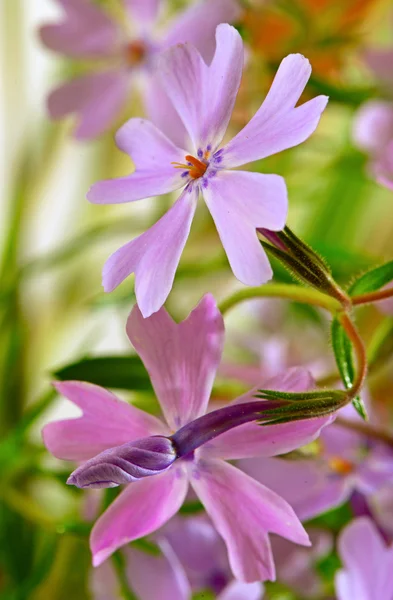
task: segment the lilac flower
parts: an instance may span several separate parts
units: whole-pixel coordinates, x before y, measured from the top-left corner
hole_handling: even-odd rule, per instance
[[[92,530],[91,543],[94,565],[99,565],[117,549],[129,542],[154,532],[170,519],[182,505],[190,484],[205,507],[215,527],[226,543],[231,568],[236,578],[249,582],[274,578],[274,567],[267,533],[272,532],[300,544],[308,545],[308,537],[290,506],[274,492],[225,461],[254,456],[272,456],[289,451],[316,438],[321,428],[329,422],[330,417],[262,427],[254,423],[247,423],[230,430],[176,461],[161,474],[142,478],[128,485],[98,520]],[[166,422],[117,400],[112,394],[100,387],[80,382],[56,383],[57,389],[82,409],[82,418],[52,423],[46,426],[43,433],[46,446],[54,456],[67,460],[85,461],[108,449],[151,436],[169,436],[173,431],[184,432],[189,423],[192,432],[197,419],[206,412],[213,380],[220,361],[224,335],[223,321],[212,296],[206,296],[185,321],[177,325],[163,308],[149,319],[143,318],[138,307],[134,307],[127,324],[127,334],[141,357],[149,373]],[[299,391],[309,387],[310,377],[302,370],[291,370],[274,383],[281,389]],[[255,406],[254,390],[229,405],[230,410],[237,410],[252,399]],[[243,509],[239,519],[239,505]]]
[[[165,33],[157,28],[159,9],[166,3],[162,0],[124,0],[126,14],[129,18],[128,29],[133,29],[133,36],[115,20],[90,0],[58,0],[65,12],[63,20],[59,23],[43,26],[40,31],[42,41],[49,48],[66,56],[97,61],[98,69],[67,82],[53,91],[48,98],[48,108],[52,119],[59,119],[74,112],[78,118],[74,136],[79,139],[91,139],[108,129],[116,120],[138,82],[142,83],[147,111],[153,121],[177,143],[183,143],[185,131],[162,88],[153,77],[155,62],[160,51],[180,42],[189,41],[196,45],[207,61],[211,61],[214,51],[214,30],[221,21],[232,22],[238,18],[240,10],[236,0],[206,0],[194,4],[172,22]]]
[[[301,520],[308,520],[328,510],[339,506],[351,498],[355,491],[369,498],[374,492],[393,479],[393,454],[383,443],[371,443],[363,435],[334,424],[322,432],[319,440],[321,451],[319,457],[295,460],[275,458],[241,461],[239,466],[253,477],[266,483],[290,503]],[[354,412],[352,407],[347,407],[339,412],[354,419],[360,418]]]
[[[362,517],[351,522],[342,532],[339,539],[339,553],[344,564],[344,569],[339,571],[336,575],[335,584],[338,600],[391,600],[393,596],[393,579],[392,575],[393,565],[393,547],[387,547],[372,522],[369,518]]]
[[[174,46],[161,55],[158,72],[163,86],[186,127],[192,143],[188,151],[176,146],[150,122],[142,119],[130,119],[117,133],[116,140],[120,149],[129,154],[135,164],[136,171],[127,177],[96,183],[89,192],[88,199],[95,203],[123,203],[163,194],[183,188],[181,195],[168,212],[147,231],[115,252],[106,263],[103,273],[104,291],[111,291],[129,275],[135,273],[135,293],[142,313],[146,318],[160,308],[170,292],[178,263],[189,233],[198,198],[202,194],[211,213],[235,276],[246,285],[260,285],[272,277],[271,267],[257,237],[256,228],[261,226],[274,230],[283,229],[287,213],[287,193],[284,179],[278,176],[232,170],[237,167],[273,154],[301,143],[313,133],[328,100],[322,95],[295,108],[310,76],[311,65],[301,54],[290,55],[283,60],[265,101],[252,119],[229,143],[219,148],[226,131],[239,87],[243,65],[243,45],[240,35],[233,27],[223,24],[218,26],[216,34],[216,51],[210,66],[206,65],[197,50],[189,44]]]
[[[377,181],[388,188],[393,190],[393,73],[392,69],[393,57],[393,50],[385,50],[381,51],[369,51],[364,58],[377,79],[386,90],[390,100],[371,100],[362,105],[355,118],[353,128],[353,137],[357,146],[368,153],[371,158],[370,171]]]

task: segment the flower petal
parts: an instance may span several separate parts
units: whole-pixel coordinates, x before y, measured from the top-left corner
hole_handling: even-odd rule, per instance
[[[174,167],[173,162],[184,163],[186,152],[178,148],[149,121],[137,118],[133,118],[120,128],[116,135],[116,142],[119,148],[131,157],[135,165],[135,172],[126,177],[98,182],[91,187],[87,195],[88,200],[94,203],[105,204],[129,202],[170,192],[182,187],[185,183],[181,170]]]
[[[77,117],[77,123],[74,134],[77,139],[91,139],[101,134],[115,122],[127,97],[129,76],[123,71],[117,71],[113,70],[85,75],[69,81],[52,91],[48,98],[48,110],[52,119],[60,119],[70,114],[75,113]]]
[[[328,100],[327,96],[319,96],[295,108],[309,78],[311,73],[311,67],[308,60],[300,54],[292,54],[283,59],[278,70],[269,92],[259,110],[244,128],[224,147],[222,155],[222,164],[224,168],[231,168],[266,157],[299,144],[307,139],[317,127],[321,114],[325,108]]]
[[[140,551],[132,547],[127,547],[124,551],[126,558],[126,575],[130,586],[137,596],[138,600],[151,600],[156,598],[162,600],[191,600],[191,592],[189,583],[182,567],[178,559],[168,543],[163,540],[159,543],[162,554],[157,556]]]
[[[365,61],[369,68],[373,71],[375,76],[385,86],[388,91],[393,92],[393,77],[392,73],[393,51],[390,47],[386,49],[378,50],[366,50],[364,57]]]
[[[144,94],[146,111],[153,124],[178,147],[189,147],[189,137],[181,119],[174,107],[162,85],[158,77],[151,77],[146,82]]]
[[[125,0],[125,5],[132,19],[139,27],[139,29],[150,29],[151,27],[157,19],[160,6],[160,0]]]
[[[217,600],[262,600],[264,593],[264,589],[262,584],[258,582],[250,583],[245,583],[238,581],[234,580],[218,595]]]
[[[216,458],[222,458],[228,460],[245,458],[268,457],[287,453],[316,439],[323,428],[331,422],[331,416],[315,419],[309,419],[277,425],[262,426],[255,423],[248,423],[232,429],[219,436],[206,444],[198,451],[201,456]],[[313,388],[313,381],[308,371],[302,368],[291,368],[263,383],[264,388],[296,392],[304,391]],[[254,397],[258,390],[254,389],[237,399],[233,403],[242,403],[258,400]]]
[[[82,417],[49,423],[43,428],[43,437],[45,445],[52,454],[60,459],[77,461],[88,460],[104,450],[150,435],[165,435],[169,432],[166,427],[159,419],[140,410],[125,402],[118,400],[114,394],[99,386],[88,383],[72,381],[54,383],[59,393],[66,397],[82,409],[83,413]]]
[[[287,460],[283,458],[266,458],[262,459],[247,459],[239,461],[238,466],[252,477],[266,485],[288,501],[302,521],[311,519],[330,509],[341,505],[350,495],[353,488],[350,478],[341,476],[325,468],[323,463],[314,459]]]
[[[144,233],[119,249],[105,263],[103,271],[103,285],[106,292],[112,291],[131,273],[135,272],[135,292],[138,304],[144,317],[147,317],[161,308],[170,292],[180,257],[188,237],[198,198],[198,190],[195,185],[193,189],[187,188],[166,214]]]
[[[210,145],[209,150],[215,149],[223,138],[230,118],[240,82],[243,64],[243,44],[240,36],[234,28],[226,24],[222,24],[217,27],[216,40],[216,51],[210,67],[206,65],[198,51],[192,46],[188,44],[181,44],[171,47],[161,55],[159,62],[159,74],[162,84],[183,122],[196,149],[205,149]]]
[[[393,103],[379,100],[372,100],[363,104],[357,112],[353,125],[353,135],[354,141],[360,148],[373,153],[380,154],[385,146],[393,139]]]
[[[58,0],[65,11],[65,17],[62,22],[43,26],[40,30],[40,37],[45,46],[53,50],[70,56],[91,57],[102,57],[112,54],[115,50],[121,34],[116,23],[93,3],[85,0]]]
[[[247,285],[259,285],[269,280],[273,274],[267,257],[257,237],[256,227],[264,227],[274,230],[279,230],[284,227],[287,214],[287,193],[284,180],[280,176],[241,172],[218,171],[217,175],[208,179],[203,188],[203,196],[215,222],[218,232],[234,274],[241,282]]]
[[[309,545],[308,536],[291,507],[282,498],[235,467],[220,460],[202,460],[193,469],[191,483],[218,531],[226,542],[232,571],[237,579],[248,582],[270,579],[274,579],[275,573],[268,533],[275,533],[302,545]],[[239,507],[241,507],[241,519],[239,519]]]
[[[96,522],[91,533],[90,544],[93,555],[93,565],[97,566],[104,562],[114,551],[131,541],[138,539],[155,531],[171,518],[178,511],[184,500],[189,485],[185,474],[180,467],[175,466],[165,473],[151,477],[129,484]]]
[[[177,325],[163,308],[148,319],[143,319],[138,306],[134,307],[127,322],[127,332],[131,342],[142,359],[150,375],[152,382],[166,419],[170,426],[175,429],[203,414],[206,409],[215,375],[221,358],[224,336],[224,327],[223,320],[212,295],[206,295],[185,320]]]
[[[213,57],[215,49],[215,34],[217,26],[222,23],[231,23],[235,21],[240,17],[241,11],[239,4],[234,0],[203,0],[190,6],[173,21],[169,26],[169,30],[163,44],[168,47],[181,43],[189,42],[199,51],[205,62],[209,64]]]

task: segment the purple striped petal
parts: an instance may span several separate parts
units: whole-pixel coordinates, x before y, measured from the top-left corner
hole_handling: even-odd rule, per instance
[[[124,203],[167,193],[183,187],[185,183],[181,169],[176,169],[172,163],[177,162],[184,163],[187,152],[178,148],[149,121],[137,118],[132,118],[116,133],[116,142],[119,148],[130,156],[135,165],[135,172],[126,177],[98,182],[90,188],[87,197],[90,202],[101,204]]]
[[[57,120],[74,113],[77,121],[74,134],[77,139],[91,139],[101,134],[114,124],[127,98],[128,91],[129,77],[125,71],[119,70],[111,70],[82,76],[65,83],[51,92],[48,98],[48,110],[51,118]]]
[[[264,226],[274,230],[279,230],[284,227],[287,214],[287,192],[284,179],[276,175],[266,175],[255,173],[219,171],[216,176],[207,180],[207,186],[203,188],[203,196],[215,223],[234,275],[243,283],[247,285],[259,285],[269,280],[272,276],[272,271],[267,257],[257,237],[256,228]]]
[[[198,196],[198,190],[195,185],[193,189],[186,189],[167,213],[149,229],[141,235],[117,250],[105,263],[103,271],[103,285],[106,292],[113,291],[130,273],[135,273],[135,292],[138,304],[144,317],[148,317],[160,309],[163,305],[171,290],[179,261],[190,231],[192,220],[195,212]]]
[[[184,322],[176,324],[164,309],[144,320],[138,307],[134,307],[127,322],[127,332],[131,342],[142,359],[149,373],[165,417],[171,428],[175,429],[205,413],[214,379],[221,357],[224,338],[224,324],[213,297],[207,294]]]
[[[315,130],[328,100],[327,96],[319,96],[295,108],[309,78],[311,73],[311,67],[309,61],[300,54],[293,54],[286,57],[281,63],[269,92],[260,108],[255,115],[243,129],[224,147],[222,154],[222,167],[229,168],[240,166],[253,161],[258,160],[297,145],[306,140]]]
[[[65,12],[65,16],[60,23],[45,25],[40,30],[40,36],[43,43],[49,48],[55,51],[69,56],[92,57],[103,57],[113,54],[116,49],[120,36],[120,30],[116,23],[93,3],[87,0],[58,0]]]
[[[47,424],[43,430],[43,437],[45,445],[52,454],[58,458],[65,460],[80,461],[90,459],[106,449],[143,437],[151,435],[164,435],[168,433],[167,427],[158,419],[124,402],[117,399],[115,395],[103,388],[92,384],[74,381],[56,382],[55,386],[59,393],[66,397],[82,409],[83,415],[79,418],[59,421]]]
[[[101,564],[116,550],[129,542],[145,536],[155,531],[165,523],[178,511],[184,500],[188,487],[188,481],[186,475],[179,466],[174,466],[166,472],[156,476],[145,478],[128,485],[97,521],[91,531],[90,545],[93,555],[93,565],[97,566]]]
[[[220,460],[202,460],[195,466],[191,466],[191,483],[218,531],[225,541],[227,546],[230,564],[235,577],[243,581],[250,582],[269,579],[273,580],[275,576],[274,564],[268,537],[268,533],[275,533],[299,544],[309,545],[308,536],[291,507],[279,496],[238,469]],[[239,507],[241,507],[241,518],[239,518]]]

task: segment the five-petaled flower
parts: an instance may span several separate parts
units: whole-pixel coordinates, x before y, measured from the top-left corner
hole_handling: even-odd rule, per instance
[[[230,429],[189,454],[171,463],[171,451],[159,445],[159,465],[165,471],[131,481],[96,523],[91,533],[91,546],[94,565],[99,565],[118,548],[131,541],[152,533],[169,520],[179,509],[185,499],[190,484],[203,504],[215,527],[226,543],[231,568],[236,578],[250,582],[274,578],[275,573],[268,535],[270,531],[302,545],[309,545],[308,537],[290,505],[275,493],[226,461],[257,456],[270,456],[288,452],[316,438],[320,430],[331,420],[327,417],[264,427],[251,422]],[[166,422],[118,400],[109,392],[101,387],[80,382],[64,382],[56,384],[57,389],[82,409],[83,417],[47,424],[43,433],[45,444],[52,454],[66,460],[87,461],[99,453],[113,447],[112,456],[116,455],[116,447],[135,441],[157,435],[159,440],[195,422],[206,413],[214,377],[220,361],[224,337],[223,321],[212,297],[207,294],[183,323],[176,324],[163,308],[150,318],[144,320],[137,305],[132,311],[127,324],[127,334],[141,357],[149,373]],[[292,369],[273,380],[271,385],[284,390],[301,391],[313,385],[308,372],[301,369]],[[236,407],[255,399],[253,390],[228,406]],[[143,467],[147,466],[147,455],[144,451],[141,455]],[[163,466],[161,459],[164,454],[170,461]],[[105,478],[109,471],[105,463]]]
[[[196,45],[207,61],[211,61],[214,51],[214,30],[221,21],[232,22],[238,18],[240,10],[236,0],[206,0],[195,3],[172,21],[166,31],[162,31],[158,26],[160,8],[166,3],[162,0],[124,0],[126,19],[126,28],[90,0],[58,0],[65,12],[62,22],[43,26],[40,31],[42,41],[49,48],[70,57],[94,61],[98,68],[69,81],[54,90],[48,97],[48,109],[52,119],[59,119],[73,113],[77,115],[75,137],[79,139],[91,139],[102,133],[117,121],[130,95],[142,83],[144,101],[149,118],[177,143],[182,143],[185,133],[183,126],[161,86],[153,75],[155,61],[162,50],[180,42],[189,41]]]
[[[198,198],[202,194],[213,218],[235,276],[246,285],[260,285],[272,277],[271,267],[257,237],[256,228],[263,227],[274,231],[284,228],[287,214],[287,191],[283,177],[232,169],[299,144],[309,137],[315,129],[327,102],[327,97],[319,96],[297,107],[297,103],[310,76],[311,68],[307,59],[300,55],[290,55],[282,61],[267,97],[253,118],[231,141],[220,148],[229,122],[241,79],[243,64],[243,45],[238,31],[226,24],[220,24],[216,33],[216,51],[210,66],[206,65],[198,51],[190,44],[180,44],[165,51],[160,57],[158,73],[162,84],[182,120],[191,140],[192,150],[187,151],[178,147],[149,121],[131,118],[118,132],[116,138],[119,148],[130,155],[137,169],[130,176],[96,183],[87,194],[92,203],[125,203],[185,188],[183,192],[168,212],[147,231],[115,252],[104,265],[103,282],[105,291],[111,291],[129,275],[135,273],[135,292],[142,314],[146,317],[157,311],[164,303],[171,289],[178,263],[189,233]]]

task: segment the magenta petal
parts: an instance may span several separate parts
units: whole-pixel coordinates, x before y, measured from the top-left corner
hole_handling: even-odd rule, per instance
[[[133,118],[120,128],[116,135],[116,141],[119,148],[131,157],[135,165],[135,172],[126,177],[98,182],[91,187],[87,195],[88,200],[94,203],[105,204],[129,202],[170,192],[180,188],[185,184],[181,169],[176,169],[172,163],[177,162],[184,163],[186,152],[178,148],[149,121],[137,118]]]
[[[159,0],[125,0],[125,5],[130,14],[131,19],[140,27],[142,25],[149,28],[157,19],[160,6],[163,3]]]
[[[188,8],[170,24],[168,33],[163,43],[168,47],[181,43],[189,42],[199,51],[206,63],[210,63],[213,57],[215,49],[215,34],[217,26],[222,23],[232,23],[240,17],[241,11],[239,4],[234,0],[202,0],[192,5]]]
[[[44,25],[40,30],[40,36],[43,43],[52,50],[71,56],[104,57],[113,53],[116,48],[120,32],[116,22],[110,18],[91,1],[81,0],[59,0],[65,12],[65,17],[63,21],[57,24]]]
[[[258,582],[250,583],[245,583],[238,581],[234,580],[218,595],[217,600],[261,600],[264,596],[264,590],[262,584]]]
[[[244,128],[224,147],[222,155],[222,167],[229,168],[239,166],[271,155],[299,144],[307,139],[315,130],[328,100],[327,96],[319,96],[295,108],[298,101],[311,74],[311,68],[308,60],[300,54],[294,54],[286,57],[281,63],[269,92],[259,110]]]
[[[179,467],[173,467],[168,472],[129,484],[96,522],[91,533],[90,544],[93,555],[93,565],[98,566],[116,550],[129,542],[154,532],[172,517],[178,511],[184,500],[188,486],[187,478]]]
[[[264,227],[274,230],[279,230],[284,227],[287,214],[287,192],[284,180],[281,176],[231,171],[219,171],[216,176],[208,179],[207,186],[203,188],[203,196],[215,222],[216,226],[234,275],[243,283],[247,285],[259,285],[269,280],[273,274],[266,255],[257,237],[256,227]]]
[[[171,47],[161,55],[159,62],[159,74],[162,83],[168,95],[179,114],[196,148],[205,150],[209,145],[214,149],[218,146],[224,135],[231,115],[241,78],[243,62],[243,44],[240,36],[234,28],[226,24],[222,24],[217,27],[216,40],[216,51],[210,67],[206,65],[198,51],[192,46],[188,44],[182,44]]]
[[[339,552],[344,564],[344,571],[339,571],[336,576],[336,589],[339,600],[352,600],[356,599],[363,600],[391,600],[393,593],[393,580],[392,576],[393,562],[393,549],[386,547],[373,522],[369,518],[363,517],[351,522],[342,532],[339,539]]]
[[[112,291],[131,273],[135,272],[135,292],[138,304],[144,317],[148,317],[161,308],[170,292],[172,287],[175,274],[182,252],[188,237],[198,198],[198,190],[195,186],[193,190],[185,190],[168,212],[148,230],[116,251],[105,263],[103,271],[103,285],[106,292]]]
[[[144,320],[138,307],[134,307],[127,322],[127,332],[131,342],[142,359],[149,373],[164,414],[171,428],[175,429],[204,413],[208,402],[213,382],[221,357],[224,335],[224,324],[213,297],[207,294],[184,322],[176,324],[164,309]]]
[[[255,423],[249,423],[230,430],[204,445],[199,451],[201,456],[231,460],[235,459],[273,456],[289,452],[313,441],[319,436],[321,429],[331,422],[331,416],[317,419],[311,419],[279,425],[261,426]],[[312,388],[314,383],[308,371],[302,368],[291,368],[263,383],[263,388],[295,392],[304,391]],[[237,399],[232,403],[242,403],[256,400],[257,387]]]
[[[65,396],[82,409],[83,413],[82,417],[49,423],[43,428],[43,436],[44,442],[49,451],[55,456],[62,459],[80,461],[89,459],[106,449],[123,444],[130,441],[151,435],[167,434],[168,430],[163,423],[156,418],[116,398],[112,393],[101,387],[88,383],[73,381],[56,382],[55,386],[59,393]]]
[[[129,78],[125,72],[120,70],[113,70],[86,75],[69,81],[52,91],[48,98],[48,110],[52,119],[60,119],[70,114],[75,113],[77,117],[77,124],[75,130],[75,138],[80,139],[91,139],[101,134],[113,124],[117,118],[122,107],[126,101]]]
[[[126,558],[126,573],[129,584],[139,600],[191,600],[191,592],[189,583],[182,567],[178,559],[168,543],[161,541],[160,546],[162,554],[157,556],[137,550],[132,547],[127,547],[124,551]]]
[[[355,117],[353,127],[353,137],[356,144],[361,148],[367,151],[377,154],[381,154],[384,148],[393,138],[393,103],[379,100],[372,100],[363,104],[358,111]]]
[[[230,564],[235,577],[243,581],[249,582],[270,579],[274,579],[275,573],[268,533],[275,533],[299,544],[309,545],[308,536],[291,507],[279,496],[235,467],[220,460],[203,460],[198,463],[193,472],[192,485],[205,507],[216,528],[227,544]],[[239,518],[239,507],[241,507],[241,518]]]

